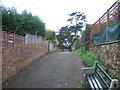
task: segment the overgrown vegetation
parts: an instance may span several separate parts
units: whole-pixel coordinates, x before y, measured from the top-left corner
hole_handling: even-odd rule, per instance
[[[94,62],[97,61],[99,61],[99,55],[96,53],[92,51],[86,50],[85,50],[84,46],[83,48],[79,48],[76,50],[77,54],[79,54],[82,58],[82,59],[85,63],[86,65],[90,67],[94,66]]]

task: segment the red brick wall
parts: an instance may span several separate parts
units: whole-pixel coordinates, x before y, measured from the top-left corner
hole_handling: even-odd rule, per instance
[[[48,42],[40,42],[42,43],[29,44],[14,46],[12,47],[2,48],[2,77],[3,81],[7,80],[10,76],[14,75],[15,73],[19,71],[23,68],[29,64],[34,60],[46,54],[47,52],[48,54]]]

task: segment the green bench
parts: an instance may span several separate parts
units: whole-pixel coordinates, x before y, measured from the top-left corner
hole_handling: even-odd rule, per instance
[[[118,87],[118,80],[116,79],[112,79],[103,69],[98,63],[96,60],[94,67],[82,68],[82,72],[83,78],[86,77],[86,79],[87,79],[92,90],[105,90],[103,89],[108,90],[106,89],[110,90],[114,88],[115,89],[119,88]],[[82,79],[84,80],[80,81],[84,83],[85,81],[85,79]]]

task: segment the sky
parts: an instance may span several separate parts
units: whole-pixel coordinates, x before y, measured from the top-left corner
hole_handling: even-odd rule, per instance
[[[5,6],[10,7],[14,7],[12,6],[16,7],[18,12],[20,13],[24,10],[26,9],[27,11],[31,11],[33,15],[36,15],[42,19],[46,24],[46,29],[50,29],[56,31],[58,31],[60,28],[69,24],[67,21],[68,17],[69,14],[78,11],[76,12],[81,12],[85,14],[87,19],[87,23],[92,24],[96,22],[106,11],[106,10],[110,8],[110,6],[112,6],[116,0],[2,0],[2,4]]]

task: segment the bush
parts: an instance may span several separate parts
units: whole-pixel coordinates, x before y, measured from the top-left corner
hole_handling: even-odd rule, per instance
[[[72,38],[72,44],[76,43],[75,42],[78,38],[79,37],[75,36]]]
[[[84,47],[83,48],[79,48],[76,50],[77,54],[79,54],[80,55],[87,66],[90,67],[94,66],[94,62],[99,60],[99,55],[96,53],[92,51],[86,51]]]

